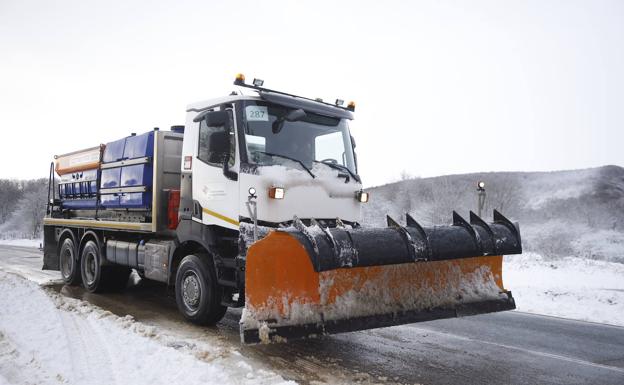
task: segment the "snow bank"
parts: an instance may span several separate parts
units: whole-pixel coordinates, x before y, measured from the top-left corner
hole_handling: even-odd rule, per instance
[[[505,257],[503,268],[503,276],[505,287],[512,291],[519,311],[624,326],[624,264],[570,257],[556,260],[545,260],[542,256],[532,253],[526,253],[522,255]]]
[[[43,244],[43,240],[41,239],[0,239],[0,244],[3,245],[17,246],[38,248]]]
[[[12,274],[0,272],[0,290],[3,294],[0,298],[0,383],[19,384],[27,383],[46,384],[168,384],[265,384],[286,383],[278,375],[260,368],[256,368],[234,349],[220,346],[199,345],[192,341],[176,339],[159,333],[158,329],[134,321],[131,316],[119,317],[83,301],[64,297]]]

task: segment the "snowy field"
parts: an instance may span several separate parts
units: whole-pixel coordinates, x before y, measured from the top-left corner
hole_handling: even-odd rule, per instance
[[[505,257],[503,268],[503,278],[505,287],[511,290],[516,300],[517,310],[526,312],[615,325],[624,326],[624,264],[571,257],[553,260],[545,260],[541,255],[531,253]]]

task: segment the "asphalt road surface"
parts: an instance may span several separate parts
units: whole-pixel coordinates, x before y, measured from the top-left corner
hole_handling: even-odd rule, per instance
[[[217,338],[220,343],[235,344],[242,354],[263,363],[286,378],[307,384],[316,381],[331,382],[458,384],[624,384],[624,328],[612,326],[523,313],[516,311],[437,321],[343,334],[324,338],[271,345],[239,346],[238,321],[240,317],[240,309],[229,310],[223,321],[213,328],[198,327],[185,322],[177,311],[173,293],[163,285],[140,280],[121,294],[89,294],[79,287],[71,287],[60,284],[47,284],[51,289],[69,297],[80,298],[121,316],[130,314],[138,321],[192,339]],[[36,280],[59,279],[59,272],[40,271],[42,254],[37,249],[0,245],[0,269],[27,276]]]

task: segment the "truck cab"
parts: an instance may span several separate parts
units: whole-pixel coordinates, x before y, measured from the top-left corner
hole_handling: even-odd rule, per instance
[[[177,229],[177,240],[182,246],[200,244],[206,249],[212,250],[217,281],[225,288],[225,299],[233,296],[239,300],[228,302],[229,307],[243,305],[245,256],[248,246],[273,229],[291,226],[296,222],[306,224],[317,223],[324,227],[346,226],[359,227],[362,203],[368,201],[368,195],[362,192],[362,184],[358,172],[354,141],[349,129],[349,123],[353,118],[354,105],[343,107],[245,84],[238,76],[235,84],[254,89],[255,95],[244,95],[241,91],[228,96],[193,104],[187,108],[181,159],[181,172],[179,222]]]
[[[258,96],[234,95],[191,105],[187,111],[182,157],[181,214],[186,217],[192,212],[191,218],[204,224],[238,230],[240,222],[253,221],[248,205],[250,195],[256,203],[258,222],[265,226],[278,227],[292,221],[295,215],[304,220],[316,219],[331,226],[339,217],[343,222],[356,224],[360,218],[359,193],[362,187],[357,168],[354,142],[349,130],[349,122],[353,117],[351,111],[326,104],[297,97],[260,90]]]

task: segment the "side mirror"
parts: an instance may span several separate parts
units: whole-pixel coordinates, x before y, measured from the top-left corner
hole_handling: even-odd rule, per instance
[[[229,133],[226,131],[215,131],[210,134],[208,142],[209,142],[208,151],[216,157],[218,153],[218,158],[222,159],[225,154],[229,154],[230,147],[229,138]]]
[[[207,126],[215,127],[220,126],[226,126],[229,121],[229,117],[227,111],[212,111],[206,115],[205,119]]]
[[[207,125],[213,127],[225,126],[229,126],[229,116],[227,111],[222,110],[220,111],[205,111],[196,116],[193,120],[195,122],[199,122],[205,120]]]
[[[229,179],[234,181],[238,180],[238,175],[236,172],[229,170],[230,152],[230,140],[228,131],[218,131],[211,133],[209,139],[209,143],[210,161],[213,163],[218,163],[222,162],[223,166],[223,174]]]

